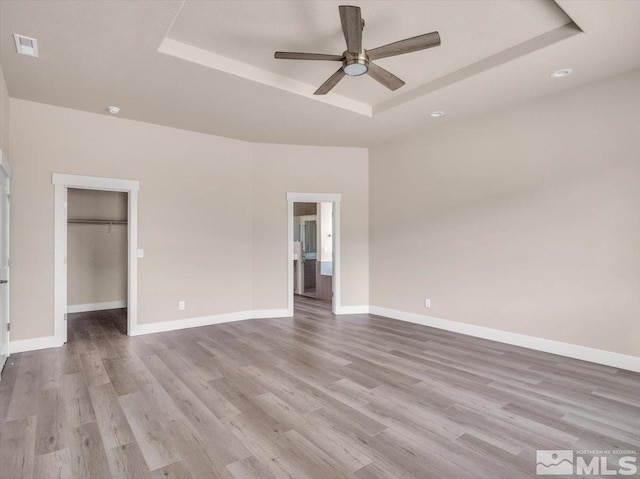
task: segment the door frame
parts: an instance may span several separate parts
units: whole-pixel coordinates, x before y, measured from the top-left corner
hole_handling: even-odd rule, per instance
[[[6,292],[6,304],[2,306],[5,310],[6,317],[8,326],[10,323],[10,288],[11,286],[10,275],[10,201],[8,203],[6,222],[7,220],[6,237],[0,238],[0,242],[6,244],[8,261],[6,279],[9,281],[5,284]],[[7,178],[7,187],[6,192],[9,197],[10,198],[11,190],[11,181],[13,174],[11,165],[3,150],[0,150],[0,169],[3,171]],[[7,347],[5,360],[11,355],[10,340],[10,329],[7,327],[6,334],[6,345]],[[1,372],[5,362],[0,362],[0,370]],[[0,227],[0,236],[3,232],[1,226]],[[0,327],[5,326],[0,324]]]
[[[67,192],[68,188],[114,191],[128,193],[128,287],[127,310],[127,335],[131,336],[136,334],[137,322],[138,287],[137,282],[138,197],[139,181],[131,180],[52,173],[52,181],[55,190],[54,209],[54,335],[57,346],[62,346],[67,340],[67,326],[66,322],[67,306],[67,269],[66,265],[67,247]]]
[[[287,212],[288,218],[288,243],[287,268],[288,276],[287,285],[288,291],[287,295],[288,301],[287,311],[289,316],[294,316],[294,268],[293,264],[294,218],[293,216],[294,212],[293,204],[297,202],[316,203],[328,202],[333,203],[333,265],[332,290],[333,294],[332,301],[332,310],[333,314],[339,314],[341,303],[340,256],[340,216],[341,194],[333,193],[306,193],[288,192],[286,196],[288,204],[288,208]]]

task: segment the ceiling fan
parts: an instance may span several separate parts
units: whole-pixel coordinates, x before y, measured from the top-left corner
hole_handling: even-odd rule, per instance
[[[275,52],[275,59],[340,61],[343,65],[313,93],[317,95],[323,95],[329,92],[345,75],[358,76],[368,73],[371,77],[394,92],[406,83],[388,71],[370,61],[403,54],[438,46],[441,42],[439,33],[437,31],[394,42],[371,50],[364,49],[362,45],[362,34],[365,22],[361,17],[361,9],[356,6],[339,6],[342,27],[347,46],[347,50],[341,55],[289,52]]]

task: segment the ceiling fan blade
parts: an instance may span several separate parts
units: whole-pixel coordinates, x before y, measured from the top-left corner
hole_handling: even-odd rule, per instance
[[[343,71],[342,67],[337,71],[318,88],[314,93],[314,95],[323,95],[329,92],[345,75],[344,71]]]
[[[374,79],[386,87],[393,91],[394,91],[405,85],[405,82],[391,73],[384,69],[372,63],[369,63],[368,68],[368,74]]]
[[[347,45],[347,51],[358,53],[362,52],[362,37],[363,25],[360,7],[342,5],[344,6],[339,6],[340,16],[344,35]]]
[[[439,32],[432,32],[430,33],[421,35],[392,43],[367,51],[370,60],[375,60],[379,59],[403,54],[418,51],[425,49],[439,46],[441,43]]]
[[[288,52],[281,52],[277,51],[279,52],[275,52],[274,57],[277,59],[302,60],[314,60],[337,61],[342,61],[344,57],[340,55],[334,55],[322,54],[310,53]]]

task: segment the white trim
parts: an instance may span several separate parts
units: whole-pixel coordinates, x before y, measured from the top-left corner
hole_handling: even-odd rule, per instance
[[[58,186],[58,184],[73,188],[92,189],[115,191],[139,191],[139,181],[135,180],[129,180],[100,177],[96,177],[75,175],[52,173],[52,183]]]
[[[279,309],[268,309],[256,310],[250,311],[250,319],[260,319],[279,318],[283,318],[288,316],[288,310],[284,308]]]
[[[66,209],[68,188],[90,189],[127,192],[128,196],[128,293],[127,316],[127,334],[135,336],[137,325],[137,277],[138,199],[139,181],[109,178],[52,173],[52,182],[55,186],[54,212],[54,336],[60,345],[65,344],[67,337],[66,319],[67,307],[67,270],[65,261],[67,246],[67,218]]]
[[[341,194],[335,193],[310,193],[288,192],[286,195],[287,200],[291,202],[308,202],[312,203],[327,202],[341,202]]]
[[[333,259],[332,284],[333,299],[332,302],[332,311],[334,314],[338,314],[342,307],[341,294],[341,209],[340,207],[341,203],[340,199],[333,201]]]
[[[535,350],[632,371],[640,372],[640,357],[633,356],[540,338],[447,320],[382,307],[361,305],[362,306],[342,306],[337,314],[372,314],[462,334]],[[289,317],[289,309],[265,309],[221,314],[139,325],[131,335],[141,335],[252,319]],[[64,345],[53,336],[9,342],[10,354],[27,351],[57,347]]]
[[[138,322],[138,260],[137,252],[138,248],[138,181],[135,189],[130,189],[128,193],[128,270],[127,325],[127,334],[131,335],[135,334]]]
[[[11,203],[10,199],[11,195],[11,190],[12,168],[10,163],[3,150],[0,150],[0,172],[6,179],[6,185],[0,185],[0,192],[4,189],[4,193],[8,195],[6,212],[0,213],[1,218],[6,224],[6,230],[3,231],[3,225],[0,224],[0,248],[6,249],[7,257],[7,263],[5,273],[3,279],[7,281],[4,286],[6,295],[6,301],[0,307],[3,310],[0,312],[5,318],[6,322],[1,323],[0,325],[5,331],[5,335],[4,342],[0,344],[0,372],[11,353],[11,348],[10,344],[11,338],[11,334],[9,328],[11,321],[10,313],[11,291],[11,269],[10,265],[11,245]],[[0,210],[4,207],[3,203],[4,199],[0,201]]]
[[[294,219],[293,221],[294,209],[293,204],[294,202],[288,199],[287,208],[287,242],[288,240],[287,249],[287,286],[288,290],[287,295],[287,316],[292,317],[294,313],[294,299],[293,295],[294,285],[294,274],[293,270],[294,266],[293,240],[294,236],[293,227]]]
[[[74,313],[106,310],[123,308],[127,307],[127,300],[117,300],[115,301],[104,302],[96,303],[92,303],[69,305],[67,307],[67,313]]]
[[[369,306],[370,313],[385,317],[427,326],[471,336],[540,351],[632,371],[640,372],[640,357],[633,356],[577,345],[515,333],[479,326],[412,313],[375,306]]]
[[[189,318],[160,322],[137,325],[135,332],[129,334],[132,336],[143,335],[218,324],[243,320],[275,318],[287,317],[288,312],[287,309],[266,309],[260,310],[227,313],[193,318]],[[63,346],[63,343],[57,341],[55,336],[49,336],[9,342],[9,349],[11,354],[16,353]]]
[[[48,337],[43,337],[14,341],[10,341],[9,346],[10,355],[11,354],[44,349],[60,347],[64,344],[56,340],[55,336],[46,336]]]
[[[293,226],[293,204],[296,202],[307,202],[314,203],[329,202],[333,203],[333,264],[332,287],[333,292],[332,305],[332,312],[336,315],[341,309],[341,286],[340,263],[340,216],[341,194],[333,193],[310,193],[288,192],[286,198],[288,203],[287,212],[287,236],[288,240],[287,249],[287,305],[288,317],[294,316],[294,289],[293,244],[294,237]]]
[[[169,38],[164,38],[158,48],[158,52],[177,58],[220,71],[248,80],[266,85],[299,95],[312,100],[332,105],[368,117],[372,117],[373,107],[369,105],[334,92],[330,95],[314,95],[317,85],[312,85],[292,79],[258,67],[191,45]]]
[[[0,150],[0,168],[2,168],[5,172],[9,179],[11,179],[13,175],[12,170],[13,172],[12,167],[10,163],[3,150]]]
[[[67,299],[67,269],[66,265],[67,245],[67,188],[62,184],[55,184],[54,190],[54,336],[57,342],[61,345],[65,343],[67,339],[66,315]]]
[[[365,314],[369,313],[369,305],[356,305],[354,306],[341,306],[337,308],[335,314],[339,315],[350,314]]]
[[[142,335],[206,326],[225,323],[245,320],[286,317],[289,312],[285,309],[267,309],[263,310],[259,310],[235,312],[199,317],[144,324],[138,324],[135,335]]]

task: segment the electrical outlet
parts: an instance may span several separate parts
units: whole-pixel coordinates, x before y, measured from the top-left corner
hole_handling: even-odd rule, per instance
[[[179,310],[185,310],[185,301],[179,301],[178,308],[179,306]]]
[[[426,298],[425,301],[425,306],[426,308],[430,308],[431,307],[431,303],[430,299]]]

